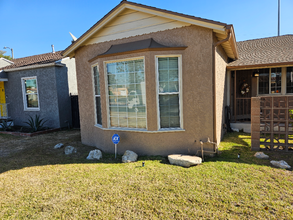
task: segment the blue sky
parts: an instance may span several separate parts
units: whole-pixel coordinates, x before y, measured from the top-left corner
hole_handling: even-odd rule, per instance
[[[1,17],[0,34],[0,51],[5,46],[13,48],[15,58],[29,56],[44,53],[51,52],[51,44],[54,44],[56,51],[65,49],[71,42],[70,32],[77,37],[79,37],[121,1],[119,0],[49,0],[0,0],[0,13]],[[164,9],[231,24],[234,26],[237,41],[276,36],[277,32],[278,4],[278,0],[172,0],[132,0],[135,2]],[[289,34],[293,34],[293,0],[281,0],[281,35]],[[10,50],[4,55],[11,55]]]

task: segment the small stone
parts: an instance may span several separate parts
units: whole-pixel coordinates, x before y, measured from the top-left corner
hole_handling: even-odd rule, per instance
[[[271,164],[277,167],[285,169],[291,169],[291,166],[287,164],[288,163],[283,160],[277,161],[271,160],[273,161],[270,161]]]
[[[262,152],[257,152],[253,155],[257,158],[262,159],[267,159],[270,157]]]
[[[64,150],[64,153],[67,155],[74,153],[78,152],[77,151],[76,148],[75,148],[71,146],[66,146]]]
[[[235,128],[230,128],[233,129],[231,130],[235,132],[239,132],[239,129]]]
[[[122,161],[123,163],[136,162],[138,157],[138,156],[135,152],[128,150],[127,149],[122,157]]]
[[[168,155],[168,159],[171,165],[176,165],[184,167],[188,167],[192,166],[203,163],[202,162],[202,158],[195,156],[183,155],[177,154],[173,154],[175,155]]]
[[[54,149],[59,149],[63,147],[64,145],[61,143],[60,143],[56,145],[55,144]]]
[[[92,150],[91,152],[90,150],[88,157],[86,159],[90,160],[97,159],[98,160],[102,158],[102,152],[99,150]]]

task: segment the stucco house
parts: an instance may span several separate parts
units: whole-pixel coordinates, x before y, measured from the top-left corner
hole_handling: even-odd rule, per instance
[[[0,68],[0,119],[9,119],[13,121],[15,125],[23,126],[27,126],[24,122],[28,121],[29,116],[35,117],[36,114],[47,120],[45,127],[55,128],[66,127],[72,123],[71,112],[70,94],[77,94],[77,90],[75,70],[75,59],[63,58],[60,51],[56,52],[48,53],[15,59],[11,61],[10,65]]]
[[[235,36],[232,25],[160,9],[127,1],[123,1],[112,10],[66,49],[62,52],[64,57],[75,57],[77,75],[82,143],[95,146],[107,152],[114,152],[111,136],[116,133],[121,137],[117,152],[122,153],[127,149],[132,150],[140,154],[157,155],[166,155],[171,153],[196,154],[200,147],[200,141],[205,142],[209,139],[217,144],[204,144],[206,153],[213,154],[225,131],[225,107],[227,103],[226,76],[226,68],[228,63],[238,58]]]

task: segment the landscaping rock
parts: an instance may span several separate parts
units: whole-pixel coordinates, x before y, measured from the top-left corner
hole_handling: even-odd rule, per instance
[[[262,152],[256,152],[254,156],[257,158],[262,159],[267,159],[270,157]]]
[[[183,155],[177,154],[173,154],[175,155],[170,155],[169,154],[168,159],[171,165],[176,165],[184,167],[188,167],[203,163],[202,162],[202,158],[195,156]]]
[[[122,161],[123,163],[136,162],[138,157],[138,156],[135,152],[128,150],[127,149],[122,157]]]
[[[55,144],[54,149],[59,149],[63,147],[64,145],[61,143],[60,143],[56,145]]]
[[[230,128],[233,129],[231,130],[235,132],[239,132],[239,129],[235,128]]]
[[[75,148],[71,146],[66,146],[64,150],[64,153],[67,155],[74,153],[78,152],[77,151],[76,148]]]
[[[287,164],[284,160],[279,161],[275,161],[274,160],[270,161],[271,164],[277,167],[285,169],[290,169],[291,167],[291,166]]]
[[[102,152],[99,150],[92,150],[91,152],[90,150],[88,157],[86,159],[90,160],[97,159],[98,160],[102,158]]]

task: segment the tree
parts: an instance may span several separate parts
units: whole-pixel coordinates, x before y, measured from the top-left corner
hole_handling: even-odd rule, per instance
[[[0,50],[0,59],[2,57],[9,60],[12,60],[12,57],[8,55],[3,55],[7,52],[6,51]]]

